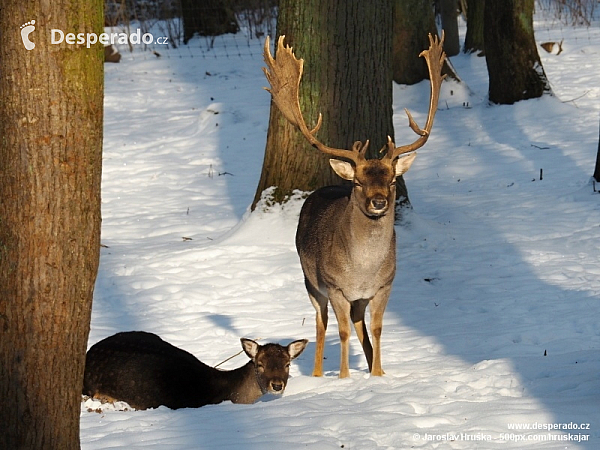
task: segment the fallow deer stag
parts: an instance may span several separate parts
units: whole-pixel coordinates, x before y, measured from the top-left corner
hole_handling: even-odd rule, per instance
[[[284,35],[278,39],[276,59],[270,54],[269,39],[265,41],[264,56],[268,68],[263,69],[271,88],[267,89],[284,117],[301,132],[311,145],[320,151],[335,158],[330,160],[333,170],[342,178],[353,182],[353,187],[331,186],[319,189],[309,196],[302,207],[296,237],[296,243],[309,297],[316,310],[316,331],[317,341],[313,376],[322,376],[325,333],[328,321],[328,301],[332,306],[338,322],[341,348],[340,378],[349,377],[349,352],[350,320],[352,321],[366,357],[371,375],[382,376],[380,340],[384,312],[390,293],[396,269],[396,249],[394,223],[395,179],[409,169],[416,155],[415,151],[425,144],[431,132],[442,80],[441,70],[445,57],[442,47],[444,37],[440,39],[429,35],[430,47],[421,53],[428,65],[431,87],[429,111],[425,126],[421,129],[406,109],[410,128],[419,136],[412,144],[396,147],[389,136],[385,147],[386,153],[381,159],[366,159],[365,155],[369,142],[355,142],[351,150],[329,147],[320,142],[315,136],[323,121],[320,113],[316,126],[310,131],[299,107],[298,90],[303,71],[303,60],[295,57],[291,47],[283,45]],[[367,305],[370,309],[370,326],[373,342],[371,346],[364,318]]]

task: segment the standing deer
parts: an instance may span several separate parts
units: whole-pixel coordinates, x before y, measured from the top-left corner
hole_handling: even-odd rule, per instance
[[[341,349],[340,378],[349,377],[349,341],[351,319],[363,349],[372,375],[382,376],[380,341],[383,317],[396,269],[396,251],[394,221],[394,209],[396,190],[396,178],[408,170],[415,159],[414,151],[423,146],[429,137],[437,107],[442,79],[441,70],[445,57],[442,47],[444,37],[440,40],[429,35],[430,47],[420,54],[425,57],[428,66],[431,84],[430,105],[425,128],[421,129],[406,109],[410,127],[419,137],[412,144],[396,147],[389,135],[384,158],[367,160],[365,156],[369,143],[355,142],[351,150],[328,147],[319,141],[315,136],[323,121],[320,113],[316,126],[310,131],[299,107],[298,91],[303,69],[303,60],[295,57],[292,48],[283,44],[284,36],[278,39],[276,59],[271,56],[268,37],[265,43],[264,56],[268,68],[263,69],[271,87],[269,91],[274,102],[287,120],[299,130],[311,145],[320,151],[335,158],[329,160],[333,170],[342,178],[353,182],[353,187],[331,186],[319,189],[309,196],[302,207],[296,237],[296,243],[309,297],[316,310],[316,332],[317,340],[313,376],[322,376],[324,344],[328,318],[328,301],[332,306],[338,322]],[[364,318],[367,305],[370,309],[373,346],[370,342]]]
[[[108,401],[124,401],[136,409],[156,408],[161,405],[174,409],[189,407],[199,407],[209,404],[215,404],[228,400],[234,403],[252,403],[265,393],[282,394],[287,384],[290,362],[302,352],[307,344],[308,340],[297,340],[284,347],[278,344],[260,345],[251,339],[241,339],[243,350],[252,359],[243,366],[233,370],[220,370],[204,364],[191,354],[168,343],[155,334],[139,331],[117,333],[93,345],[87,353],[82,394]]]

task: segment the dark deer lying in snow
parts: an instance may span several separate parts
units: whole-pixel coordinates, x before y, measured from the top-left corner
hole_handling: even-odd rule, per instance
[[[317,342],[313,375],[322,376],[324,341],[328,318],[328,301],[332,306],[338,322],[341,347],[340,378],[349,376],[349,350],[350,320],[353,323],[362,346],[372,375],[382,375],[380,348],[380,339],[384,311],[387,304],[396,270],[396,250],[393,207],[395,203],[395,179],[409,169],[416,155],[414,151],[423,146],[430,135],[437,106],[442,79],[441,70],[445,57],[442,47],[444,41],[430,36],[430,48],[421,53],[428,65],[431,84],[431,96],[425,128],[421,129],[406,110],[410,127],[419,137],[412,144],[396,147],[389,136],[384,158],[367,160],[365,156],[369,142],[355,142],[351,150],[332,148],[321,143],[315,136],[321,125],[321,115],[312,131],[308,128],[299,106],[298,90],[303,70],[303,60],[296,58],[290,47],[283,44],[283,35],[279,38],[275,60],[270,54],[269,41],[265,42],[264,57],[268,67],[265,71],[273,100],[287,120],[298,129],[313,147],[326,154],[346,160],[330,159],[332,168],[342,178],[353,182],[353,187],[337,186],[319,189],[308,197],[301,211],[296,237],[296,243],[309,297],[316,310]],[[373,346],[370,342],[364,319],[366,306],[370,306]]]
[[[242,367],[229,371],[216,369],[203,363],[191,354],[168,343],[153,333],[133,331],[115,334],[93,345],[87,353],[84,380],[83,395],[110,401],[123,401],[137,409],[155,408],[163,404],[172,409],[203,406],[229,400],[235,403],[252,403],[265,393],[282,394],[287,384],[290,362],[302,352],[307,344],[308,340],[297,340],[284,347],[278,344],[261,345],[249,339],[241,339],[243,349],[252,360]]]

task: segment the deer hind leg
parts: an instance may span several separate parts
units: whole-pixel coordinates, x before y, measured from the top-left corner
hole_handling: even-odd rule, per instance
[[[340,355],[340,369],[339,378],[345,378],[350,376],[349,367],[349,340],[351,332],[350,320],[351,304],[344,296],[340,290],[336,289],[331,289],[329,298],[337,319],[340,341],[341,350]]]
[[[381,364],[381,352],[380,339],[382,331],[383,319],[384,312],[388,301],[391,290],[391,285],[389,285],[381,288],[373,298],[370,303],[371,326],[371,330],[373,342],[373,363],[371,369],[371,375],[380,376],[384,375]]]
[[[317,291],[311,288],[308,280],[304,280],[306,285],[309,297],[316,311],[316,345],[314,365],[312,376],[319,377],[323,375],[323,370],[324,348],[326,331],[328,323],[328,299]]]
[[[373,349],[368,334],[365,319],[365,311],[369,300],[363,300],[365,299],[351,302],[351,319],[354,325],[357,335],[362,347],[368,363],[369,371],[372,371]]]

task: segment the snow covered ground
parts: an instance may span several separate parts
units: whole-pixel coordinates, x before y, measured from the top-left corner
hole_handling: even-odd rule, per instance
[[[384,322],[382,358],[386,376],[371,378],[355,335],[351,341],[351,379],[338,380],[339,344],[335,319],[331,319],[326,342],[325,378],[311,378],[314,350],[314,311],[306,294],[293,240],[301,200],[248,213],[261,170],[270,101],[262,71],[261,43],[254,39],[239,55],[230,54],[236,43],[221,37],[210,52],[196,47],[160,51],[160,59],[147,52],[125,53],[120,64],[106,64],[102,253],[94,302],[89,345],[124,329],[151,331],[214,366],[240,350],[240,336],[284,343],[305,337],[312,340],[307,349],[293,364],[289,383],[283,398],[266,398],[253,405],[223,404],[196,409],[125,411],[89,400],[81,405],[81,438],[83,450],[124,448],[189,449],[597,449],[600,443],[600,197],[590,182],[597,150],[600,101],[600,26],[571,28],[540,20],[536,25],[538,42],[564,39],[562,54],[554,55],[539,50],[556,96],[505,106],[488,106],[485,59],[463,54],[451,60],[468,87],[445,83],[431,138],[405,177],[414,209],[398,228],[398,270]],[[394,86],[396,142],[413,141],[403,110],[407,106],[420,124],[427,113],[428,82],[413,86]],[[242,354],[221,367],[234,368],[247,362]]]

